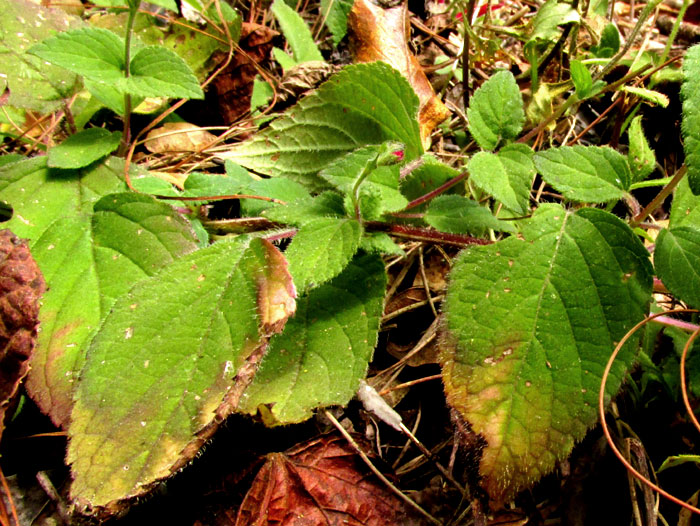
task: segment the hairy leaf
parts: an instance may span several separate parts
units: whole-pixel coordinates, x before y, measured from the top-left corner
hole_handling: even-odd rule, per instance
[[[377,167],[378,156],[387,145],[402,149],[402,145],[389,142],[382,145],[372,145],[361,148],[346,155],[334,161],[318,174],[319,176],[345,195],[351,196],[356,184],[360,183],[358,196],[360,201],[360,207],[363,217],[370,219],[375,219],[385,212],[397,211],[405,207],[408,202],[399,189],[399,165]],[[376,200],[376,206],[372,206],[371,200]]]
[[[638,181],[642,180],[649,176],[655,169],[656,161],[654,152],[650,147],[644,134],[641,123],[642,117],[638,116],[631,121],[628,132],[629,140],[628,162],[634,179]]]
[[[499,71],[476,90],[471,99],[470,105],[467,111],[469,131],[482,149],[493,150],[503,142],[515,138],[521,132],[525,119],[522,96],[512,73],[505,71]]]
[[[314,42],[313,37],[309,28],[299,14],[282,0],[275,0],[271,6],[271,10],[277,20],[284,35],[292,50],[296,63],[300,63],[312,61],[323,61],[324,59]]]
[[[43,114],[54,112],[67,99],[80,88],[79,77],[63,68],[47,64],[37,57],[27,53],[28,49],[54,31],[61,31],[78,26],[81,22],[77,17],[73,17],[59,9],[50,9],[27,0],[0,0],[0,73],[0,92],[4,92],[7,86],[10,93],[6,104],[10,106],[35,110]]]
[[[475,201],[462,196],[454,195],[440,196],[432,200],[425,217],[425,221],[431,226],[439,230],[455,233],[471,233],[477,235],[484,233],[487,229],[493,229],[497,231],[515,232],[515,228],[511,223],[499,220],[486,208],[481,206]]]
[[[15,216],[8,224],[24,237],[30,238],[33,253],[51,287],[44,297],[40,318],[42,325],[27,384],[28,390],[39,406],[58,426],[67,423],[71,411],[74,379],[80,371],[86,348],[95,330],[117,296],[126,291],[130,286],[180,255],[196,248],[194,236],[188,224],[168,205],[156,202],[152,197],[135,194],[120,194],[97,201],[102,195],[127,188],[119,177],[123,170],[123,162],[113,159],[84,171],[51,170],[46,167],[46,158],[41,156],[0,170],[0,197],[15,208]]]
[[[204,94],[195,75],[185,61],[172,51],[160,46],[149,46],[139,50],[131,61],[131,77],[122,79],[120,84],[125,92],[145,97],[175,97],[180,98],[203,99]]]
[[[651,296],[652,272],[646,249],[625,223],[609,213],[596,209],[582,209],[572,214],[558,205],[542,205],[524,230],[524,240],[512,237],[489,246],[473,247],[463,252],[452,269],[445,307],[448,345],[442,353],[443,375],[448,401],[486,443],[480,462],[482,482],[492,499],[503,503],[553,469],[557,460],[567,457],[573,446],[597,420],[597,395],[603,370],[612,349],[630,327],[644,317]],[[607,384],[607,395],[614,395],[634,357],[633,343],[619,355]]]
[[[297,182],[284,178],[271,178],[251,181],[242,191],[246,194],[267,197],[281,200],[287,202],[310,197],[308,192],[304,186]],[[246,216],[258,215],[264,210],[274,206],[273,203],[261,200],[251,199],[242,199],[241,204],[242,211]]]
[[[700,228],[700,195],[694,195],[690,188],[687,176],[680,181],[675,190],[673,198],[669,220],[669,228],[680,226],[692,226]]]
[[[490,194],[508,209],[518,214],[524,215],[528,213],[530,188],[535,175],[535,169],[532,159],[532,151],[527,145],[513,144],[505,147],[496,154],[488,152],[479,152],[470,159],[468,165],[471,180],[476,186]]]
[[[345,214],[342,196],[334,192],[325,192],[313,198],[308,197],[292,201],[285,205],[272,207],[265,210],[262,215],[273,221],[295,225],[303,225],[313,220],[334,217],[342,218]]]
[[[459,175],[459,171],[435,159],[432,155],[427,154],[422,157],[423,163],[407,175],[400,183],[400,187],[403,194],[407,199],[412,200],[416,199],[426,194]],[[464,182],[446,191],[446,193],[452,193],[464,187]],[[411,209],[416,212],[421,211],[427,206],[424,204]]]
[[[32,47],[28,52],[72,72],[101,82],[112,83],[124,78],[124,41],[112,32],[101,28],[90,27],[73,30],[64,31],[46,39]]]
[[[685,55],[682,68],[683,74],[683,80],[681,88],[682,110],[682,132],[685,155],[685,163],[688,169],[688,178],[691,190],[696,195],[700,194],[700,45],[694,45],[688,49]]]
[[[259,410],[277,425],[303,421],[308,418],[314,409],[334,405],[344,405],[352,398],[365,374],[377,340],[387,276],[380,257],[368,255],[356,258],[333,280],[312,290],[299,299],[295,317],[289,320],[283,333],[272,338],[270,347],[253,382],[241,399],[241,411],[253,413]]]
[[[631,183],[631,172],[626,160],[621,154],[606,146],[578,146],[566,146],[544,150],[536,153],[534,157],[535,166],[545,181],[569,199],[589,203],[601,203],[621,199]]]
[[[312,187],[325,186],[315,174],[341,155],[367,144],[380,144],[387,140],[396,140],[406,145],[406,160],[414,159],[423,153],[416,118],[418,101],[406,80],[395,70],[383,63],[350,65],[326,82],[315,92],[305,97],[282,117],[274,121],[251,140],[235,147],[219,157],[233,160],[247,167],[268,175],[283,175]]]
[[[576,9],[566,2],[560,2],[557,0],[549,0],[539,8],[532,22],[532,29],[531,40],[537,40],[550,41],[556,39],[560,32],[558,26],[570,23],[579,23],[580,17]]]
[[[700,228],[693,226],[683,226],[670,229],[663,229],[658,236],[654,253],[654,262],[657,274],[666,286],[676,297],[694,307],[700,306]]]
[[[295,236],[285,254],[289,262],[289,267],[297,289],[301,292],[323,283],[339,274],[351,260],[359,246],[362,231],[362,227],[356,219],[327,217],[306,222]]]
[[[139,283],[117,301],[91,345],[76,396],[69,431],[70,441],[67,459],[74,478],[71,493],[81,507],[116,509],[122,499],[143,494],[157,481],[168,476],[191,459],[222,418],[236,408],[237,400],[230,398],[248,379],[236,374],[246,372],[245,364],[259,360],[267,335],[281,328],[294,306],[293,291],[281,254],[267,241],[239,239],[232,242],[220,242],[186,256],[165,267],[161,272]]]
[[[333,45],[336,47],[347,33],[347,19],[353,4],[353,0],[321,0],[321,12],[324,17],[325,23],[332,36]]]
[[[49,150],[48,157],[48,166],[52,168],[82,168],[116,150],[119,145],[122,136],[121,132],[111,132],[102,128],[90,128],[79,132],[71,136],[59,145]]]

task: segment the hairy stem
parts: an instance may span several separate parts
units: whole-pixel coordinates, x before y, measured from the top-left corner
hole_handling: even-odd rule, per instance
[[[134,23],[136,14],[138,10],[138,4],[129,7],[128,19],[126,27],[124,56],[125,62],[124,77],[129,78],[130,76],[131,44]],[[130,93],[124,93],[124,107],[123,130],[122,139],[119,150],[119,155],[126,155],[131,138],[131,131],[130,124],[132,108],[132,101]]]

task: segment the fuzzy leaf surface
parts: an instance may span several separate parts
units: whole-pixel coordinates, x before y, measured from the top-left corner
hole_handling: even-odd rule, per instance
[[[356,219],[327,217],[306,222],[293,239],[285,253],[296,286],[299,291],[304,291],[311,287],[319,285],[339,274],[350,261],[359,247],[362,230],[361,224]]]
[[[656,163],[656,158],[654,152],[650,147],[643,131],[641,122],[643,116],[637,116],[631,121],[628,132],[629,142],[628,160],[634,180],[639,181],[643,180],[647,177],[654,171]]]
[[[48,166],[52,168],[82,168],[116,150],[119,145],[122,136],[121,132],[111,132],[102,128],[90,128],[79,132],[71,136],[59,145],[49,150],[48,157]]]
[[[609,147],[587,146],[567,146],[549,149],[536,153],[534,157],[535,166],[546,182],[559,191],[568,199],[589,203],[601,203],[621,199],[631,183],[631,172],[626,160],[622,155]]]
[[[436,229],[454,233],[465,233],[480,234],[489,229],[500,231],[514,232],[515,228],[511,223],[499,220],[486,208],[481,206],[475,201],[462,196],[453,195],[440,196],[432,200],[425,217],[425,221]]]
[[[370,145],[359,149],[336,160],[319,173],[320,177],[345,195],[350,196],[356,183],[362,178],[359,189],[360,208],[364,217],[379,216],[384,212],[396,211],[405,207],[408,201],[399,190],[399,165],[376,167],[376,160],[382,146]],[[375,211],[370,211],[372,200],[376,200],[378,204]]]
[[[694,195],[690,187],[687,176],[678,183],[674,192],[669,221],[669,228],[684,225],[700,228],[700,195]]]
[[[58,426],[67,423],[71,411],[74,381],[81,368],[87,346],[95,330],[117,296],[127,291],[131,285],[181,254],[194,250],[196,246],[191,228],[171,207],[146,196],[134,194],[117,194],[98,201],[103,194],[126,189],[119,175],[124,171],[120,160],[113,159],[84,171],[51,170],[46,167],[46,157],[39,157],[0,170],[0,197],[14,206],[15,216],[7,223],[30,240],[33,253],[51,287],[44,296],[40,319],[42,326],[27,383],[28,390],[39,406]]]
[[[682,226],[671,229],[664,229],[660,232],[656,241],[656,247],[654,251],[654,262],[658,277],[675,296],[693,307],[700,307],[700,228],[688,226]]]
[[[295,200],[285,205],[272,207],[265,210],[262,215],[273,221],[300,226],[317,219],[322,219],[332,217],[341,217],[345,215],[345,211],[343,205],[343,198],[340,194],[333,192],[325,192],[313,198],[304,198]]]
[[[253,382],[241,399],[241,411],[253,413],[259,410],[277,424],[286,424],[303,421],[309,417],[314,409],[334,405],[345,405],[352,398],[365,374],[377,340],[387,278],[380,257],[372,255],[357,257],[333,280],[312,290],[297,301],[297,314],[288,321],[283,333],[272,338],[269,349]]]
[[[683,78],[681,89],[682,109],[682,123],[681,127],[685,154],[685,160],[688,170],[688,178],[691,190],[696,195],[700,194],[700,45],[694,45],[686,52],[682,66]]]
[[[557,460],[567,457],[573,446],[597,420],[597,395],[602,373],[612,349],[630,327],[644,317],[651,296],[652,272],[646,249],[625,223],[611,214],[597,209],[583,209],[571,214],[558,205],[542,205],[523,232],[524,240],[513,237],[489,246],[473,247],[461,254],[452,270],[445,307],[448,344],[442,353],[443,375],[448,401],[487,443],[480,462],[481,483],[494,501],[504,502],[552,470]],[[634,342],[617,359],[607,385],[609,396],[616,394],[624,374],[634,359]]]
[[[525,120],[522,97],[514,77],[511,72],[499,71],[477,89],[471,99],[470,105],[467,111],[469,131],[482,149],[493,150],[504,140],[514,139],[522,130]]]
[[[219,157],[233,160],[244,166],[269,175],[283,175],[312,187],[326,185],[315,176],[318,172],[339,156],[368,144],[380,144],[388,140],[399,141],[406,145],[405,160],[412,160],[423,153],[417,120],[418,100],[411,87],[401,74],[386,64],[378,63],[350,65],[331,78],[316,91],[306,97],[251,140],[233,148]]]
[[[459,171],[435,159],[432,155],[427,154],[423,156],[423,164],[407,175],[400,183],[401,192],[407,199],[412,200],[416,199],[426,194],[459,175]],[[426,203],[412,209],[412,211],[418,212],[423,211],[426,207]],[[447,190],[446,193],[452,193],[459,189],[460,185]]]
[[[325,17],[325,24],[331,33],[333,44],[336,47],[347,33],[347,19],[353,4],[353,0],[321,0],[321,11]]]
[[[74,73],[102,82],[113,83],[124,79],[124,40],[108,30],[92,27],[65,31],[48,38],[32,47],[29,52],[51,63],[64,68]]]
[[[532,151],[527,145],[513,144],[505,147],[495,154],[488,152],[478,152],[469,160],[468,167],[470,174],[470,179],[476,186],[490,194],[510,210],[521,215],[527,214],[529,207],[529,197],[531,185],[536,172],[532,159]]]
[[[291,48],[296,62],[300,63],[312,61],[323,61],[324,59],[315,43],[310,30],[303,18],[293,9],[286,4],[284,0],[275,0],[271,6],[271,10],[278,22],[281,30],[289,44]]]
[[[76,396],[69,430],[70,442],[67,458],[74,477],[71,493],[81,507],[106,507],[111,510],[123,499],[144,493],[156,481],[166,477],[193,457],[201,445],[198,435],[213,429],[215,415],[224,416],[236,406],[225,407],[224,398],[234,385],[237,372],[255,352],[263,348],[268,330],[263,327],[267,314],[280,307],[285,315],[275,317],[277,323],[285,321],[294,300],[289,295],[291,284],[281,254],[267,241],[240,239],[230,242],[220,242],[185,256],[164,268],[161,272],[137,284],[117,301],[91,344]]]
[[[4,92],[5,88],[9,88],[10,93],[6,105],[14,107],[35,110],[43,114],[53,112],[76,91],[80,89],[80,81],[76,75],[58,66],[47,64],[39,58],[27,52],[32,46],[43,39],[53,31],[62,31],[78,25],[81,21],[59,9],[47,8],[27,0],[0,0],[0,18],[3,22],[0,26],[0,71],[3,75],[0,79],[0,92]]]
[[[180,98],[203,99],[204,94],[200,87],[199,82],[187,63],[174,52],[161,46],[148,46],[139,50],[131,61],[131,77],[120,80],[124,91],[136,95],[146,97],[175,97]]]

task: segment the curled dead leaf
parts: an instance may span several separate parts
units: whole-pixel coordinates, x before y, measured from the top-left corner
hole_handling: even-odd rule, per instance
[[[408,510],[406,505],[370,474],[358,455],[343,438],[335,435],[325,435],[299,445],[284,453],[271,453],[257,475],[239,510],[236,526],[275,524],[282,526],[322,526],[348,524],[369,526],[418,525],[424,523]]]
[[[151,153],[178,152],[190,152],[201,151],[216,140],[216,136],[209,132],[189,123],[183,122],[170,122],[149,132],[145,141],[145,146]]]
[[[408,9],[405,1],[397,6],[385,9],[375,5],[369,0],[356,0],[348,18],[348,31],[355,61],[362,62],[384,61],[402,73],[410,83],[420,100],[420,105],[418,118],[421,138],[425,144],[435,126],[447,118],[450,112],[436,95],[420,64],[409,48],[409,26]]]
[[[45,290],[45,282],[37,264],[32,257],[26,242],[18,238],[9,230],[0,230],[0,435],[4,428],[4,419],[8,406],[16,394],[22,380],[29,371],[29,362],[35,345],[39,310],[39,299]]]

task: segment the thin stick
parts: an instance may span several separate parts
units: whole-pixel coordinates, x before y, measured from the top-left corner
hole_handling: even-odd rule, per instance
[[[383,475],[374,465],[364,452],[358,445],[351,436],[328,410],[324,410],[325,415],[333,424],[355,450],[371,471],[395,494],[402,500],[421,514],[432,523],[439,526],[443,526],[441,522],[430,514],[409,497],[402,492]]]
[[[652,212],[656,210],[671,193],[680,181],[687,171],[687,166],[683,165],[676,173],[673,178],[642,211],[631,220],[630,225],[632,228],[636,227],[648,217]]]
[[[700,327],[692,333],[685,345],[683,351],[680,361],[680,369],[681,391],[685,407],[695,427],[700,431],[700,423],[696,417],[690,403],[687,391],[686,368],[686,359],[693,342],[700,334]]]
[[[692,309],[676,309],[678,310],[664,312],[651,315],[635,325],[632,329],[630,329],[616,346],[607,363],[602,378],[599,392],[598,409],[601,426],[609,446],[615,455],[630,473],[644,484],[669,500],[694,513],[700,514],[700,509],[687,503],[680,499],[672,495],[645,477],[632,466],[617,448],[611,435],[605,416],[605,391],[607,380],[614,362],[621,349],[633,334],[647,323],[656,318],[671,313],[696,313],[699,311]]]

